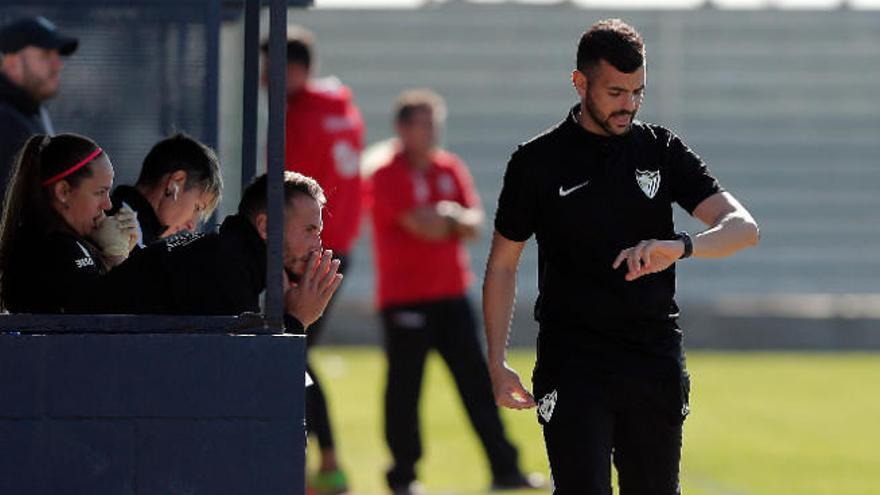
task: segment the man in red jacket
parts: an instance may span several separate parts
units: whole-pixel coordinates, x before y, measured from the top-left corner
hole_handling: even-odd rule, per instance
[[[287,55],[286,169],[298,172],[316,179],[323,189],[327,200],[324,218],[323,245],[342,261],[340,272],[344,272],[348,261],[348,255],[358,235],[361,204],[360,154],[363,147],[364,124],[360,112],[354,103],[351,90],[334,77],[314,79],[314,35],[300,26],[288,29]],[[310,480],[311,488],[321,494],[336,494],[348,491],[344,473],[337,464],[333,436],[325,397],[314,370],[309,365],[309,372],[315,383],[307,389],[306,400],[307,430],[317,437],[321,452],[320,471]],[[323,318],[311,327],[307,336],[309,347],[315,343],[322,330]],[[267,44],[262,48],[267,54]]]
[[[490,380],[478,338],[476,321],[466,290],[474,279],[464,243],[477,237],[484,216],[476,190],[466,165],[455,155],[437,147],[437,132],[445,111],[442,99],[429,89],[404,92],[397,101],[395,116],[398,147],[388,162],[377,168],[370,179],[378,303],[382,316],[388,365],[385,398],[385,434],[394,463],[385,476],[393,495],[415,495],[423,492],[416,480],[416,465],[422,454],[418,414],[418,405],[426,356],[431,349],[436,349],[450,368],[472,424],[484,448],[492,475],[492,491],[538,487],[543,483],[535,476],[526,476],[519,470],[517,450],[507,438],[493,399]]]

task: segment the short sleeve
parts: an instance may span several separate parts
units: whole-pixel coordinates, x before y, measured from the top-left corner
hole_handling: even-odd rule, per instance
[[[532,173],[531,163],[524,157],[524,152],[520,149],[512,155],[505,172],[501,192],[499,196],[495,220],[495,228],[503,237],[516,242],[525,242],[535,231],[535,224],[537,212],[537,185],[531,177]]]
[[[676,202],[690,214],[694,211],[703,200],[723,190],[716,179],[710,172],[701,158],[695,153],[676,136],[670,133],[667,145],[668,166],[670,167],[672,178],[672,200]]]
[[[461,160],[455,157],[454,174],[457,185],[461,195],[460,200],[462,205],[467,208],[478,208],[482,205],[472,177],[466,165]]]

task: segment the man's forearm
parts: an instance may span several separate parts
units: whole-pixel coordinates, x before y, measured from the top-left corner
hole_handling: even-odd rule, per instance
[[[434,206],[422,206],[409,211],[401,219],[402,225],[412,234],[426,241],[443,241],[453,237],[468,240],[476,238],[483,221],[484,215],[480,208],[464,208],[455,203],[444,201]]]
[[[483,306],[484,320],[488,351],[488,363],[490,370],[501,366],[505,361],[509,330],[515,297],[516,287],[516,271],[490,267],[486,270],[483,289]]]
[[[429,206],[422,206],[405,213],[401,219],[401,223],[406,230],[411,234],[425,241],[441,241],[450,237],[453,227],[447,219],[437,213],[433,207]]]
[[[757,244],[759,239],[759,229],[753,218],[746,213],[737,212],[729,214],[721,218],[715,225],[693,237],[693,255],[699,257],[716,258],[729,256],[740,250]]]
[[[455,223],[454,231],[456,236],[464,240],[471,240],[477,238],[484,219],[484,215],[481,209],[477,208],[466,208],[461,210],[453,219]]]

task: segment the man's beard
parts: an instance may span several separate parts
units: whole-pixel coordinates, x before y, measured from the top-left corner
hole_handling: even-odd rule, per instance
[[[37,103],[42,103],[52,98],[57,94],[59,89],[58,85],[51,89],[49,81],[34,75],[26,61],[24,61],[24,69],[22,87]],[[57,77],[56,73],[53,77]]]
[[[604,120],[602,117],[589,93],[589,87],[584,102],[584,106],[589,114],[589,117],[611,136],[625,134],[631,130],[633,121],[635,116],[635,112],[630,112],[623,110],[611,113]],[[616,132],[610,123],[610,120],[614,117],[620,115],[626,115],[630,116],[630,122],[623,132]]]

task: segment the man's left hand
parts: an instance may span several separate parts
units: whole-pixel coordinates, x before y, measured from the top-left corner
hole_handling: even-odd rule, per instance
[[[622,250],[612,264],[612,268],[617,269],[625,260],[628,268],[625,278],[629,282],[646,275],[660,272],[668,268],[684,254],[684,245],[682,241],[676,240],[660,240],[652,239],[643,241],[632,247]]]

